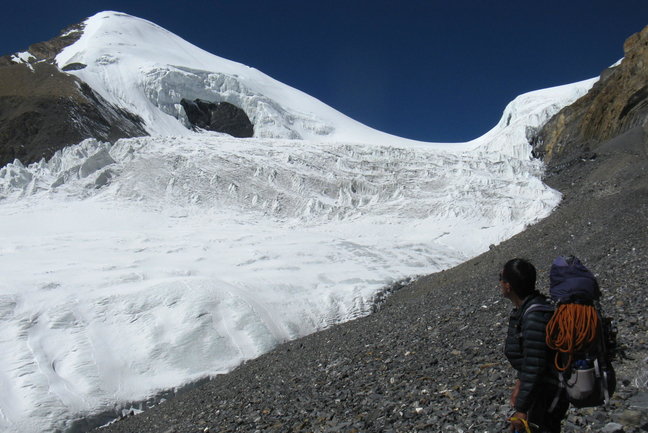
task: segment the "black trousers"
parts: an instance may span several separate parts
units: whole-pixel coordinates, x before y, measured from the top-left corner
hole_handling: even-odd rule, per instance
[[[564,418],[569,407],[569,403],[564,389],[560,390],[554,386],[546,386],[537,390],[534,400],[527,414],[528,421],[539,426],[538,433],[560,433],[561,429],[561,423]],[[556,406],[550,411],[551,406],[559,392],[560,392]]]

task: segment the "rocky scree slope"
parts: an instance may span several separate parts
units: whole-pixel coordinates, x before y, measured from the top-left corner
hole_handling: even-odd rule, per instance
[[[102,141],[114,141],[121,138],[147,135],[138,116],[109,103],[82,81],[58,68],[54,60],[61,50],[77,41],[83,30],[83,25],[76,25],[62,30],[61,35],[51,40],[31,45],[26,52],[0,57],[0,168],[17,158],[25,165],[50,157],[58,150],[87,138],[95,138]],[[85,65],[67,65],[72,68],[81,68]]]
[[[496,432],[505,430],[504,418],[512,412],[507,402],[515,376],[504,357],[502,345],[511,304],[500,296],[498,275],[503,263],[513,257],[523,256],[535,262],[540,272],[539,288],[546,290],[549,265],[558,254],[577,254],[597,276],[602,287],[605,310],[618,321],[619,338],[626,355],[617,361],[618,390],[608,407],[569,410],[564,432],[624,431],[628,433],[648,431],[648,250],[648,131],[645,118],[624,124],[624,117],[606,115],[607,106],[599,104],[597,110],[581,99],[557,115],[573,119],[568,127],[554,118],[540,133],[561,143],[568,137],[569,141],[546,152],[548,163],[548,184],[564,193],[564,200],[551,216],[468,262],[447,271],[423,277],[395,292],[370,316],[349,322],[283,345],[227,374],[216,378],[138,415],[126,418],[101,431],[110,432],[271,432]],[[578,136],[587,123],[581,110],[611,123],[599,126],[600,135]],[[604,79],[594,92],[615,95],[607,86],[634,80],[634,74],[619,80]],[[636,68],[632,62],[648,62],[648,56],[628,56],[617,70]],[[593,149],[597,157],[580,158],[585,148]],[[625,107],[624,93],[610,102]],[[79,430],[89,426],[87,419],[76,424]],[[589,102],[596,96],[589,94],[582,99]]]

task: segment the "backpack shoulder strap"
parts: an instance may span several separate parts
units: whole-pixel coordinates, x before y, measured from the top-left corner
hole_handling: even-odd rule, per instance
[[[554,307],[552,305],[543,303],[534,303],[536,304],[531,304],[524,312],[522,317],[524,317],[531,312],[535,311],[552,312],[554,311]]]
[[[527,314],[531,312],[538,311],[549,312],[553,312],[555,309],[553,305],[545,303],[534,303],[529,305],[523,313],[519,318],[517,325],[517,331],[519,337],[521,335],[522,323]]]

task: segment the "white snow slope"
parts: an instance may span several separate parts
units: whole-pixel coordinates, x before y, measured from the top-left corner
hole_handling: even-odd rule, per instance
[[[445,144],[422,143],[391,136],[361,125],[304,93],[286,86],[249,67],[216,57],[147,21],[114,12],[102,12],[88,19],[82,38],[57,56],[59,67],[76,61],[88,67],[73,72],[108,100],[142,116],[152,137],[121,140],[113,145],[88,140],[59,152],[49,161],[23,167],[18,161],[0,169],[0,426],[2,432],[33,432],[66,430],[75,419],[119,407],[206,376],[223,373],[283,342],[368,313],[377,292],[396,280],[448,268],[478,254],[551,213],[561,196],[541,183],[542,164],[530,158],[526,133],[589,90],[595,80],[524,94],[508,105],[499,124],[485,135],[467,143]],[[237,139],[219,134],[192,132],[183,125],[180,97],[232,102],[245,109],[255,125],[255,138]]]

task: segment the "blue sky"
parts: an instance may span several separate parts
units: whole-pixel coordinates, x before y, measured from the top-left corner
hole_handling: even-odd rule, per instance
[[[622,57],[624,39],[648,25],[648,0],[584,1],[519,1],[345,0],[290,0],[132,1],[24,1],[4,2],[3,24],[0,28],[0,53],[7,54],[25,49],[29,44],[54,37],[64,27],[102,10],[116,10],[150,20],[214,54],[252,66],[281,81],[308,93],[355,119],[375,128],[404,137],[429,141],[462,141],[478,137],[496,124],[506,104],[520,93],[577,81],[599,75],[602,70]]]

